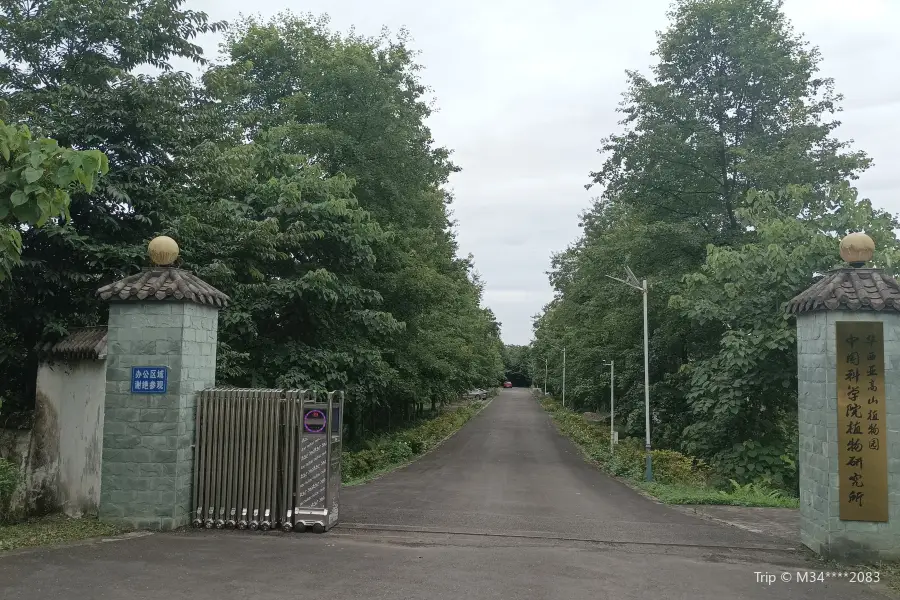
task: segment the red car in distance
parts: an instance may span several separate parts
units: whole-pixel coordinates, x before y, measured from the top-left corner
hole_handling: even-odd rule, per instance
[[[513,387],[511,382],[510,381],[506,381],[503,383],[503,387],[506,388],[511,388]]]

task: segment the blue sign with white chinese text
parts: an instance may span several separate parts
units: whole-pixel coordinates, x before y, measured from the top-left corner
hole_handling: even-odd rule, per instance
[[[157,367],[132,367],[131,388],[132,393],[143,394],[164,394],[167,390],[167,379],[168,371],[167,367],[161,366]]]

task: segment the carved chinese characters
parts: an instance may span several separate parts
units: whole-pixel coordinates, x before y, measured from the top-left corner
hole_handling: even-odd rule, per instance
[[[840,513],[840,520],[857,521],[886,522],[888,518],[887,452],[884,377],[885,356],[884,351],[883,324],[879,322],[846,321],[836,323],[837,360],[837,406]]]

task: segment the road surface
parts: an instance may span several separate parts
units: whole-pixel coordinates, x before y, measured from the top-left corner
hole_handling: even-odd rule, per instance
[[[342,491],[341,525],[326,535],[228,532],[184,532],[18,553],[0,558],[0,597],[24,600],[113,599],[215,600],[309,598],[319,600],[485,599],[522,600],[649,599],[670,600],[883,598],[881,592],[843,581],[784,583],[781,576],[817,568],[787,542],[700,519],[646,499],[585,463],[575,448],[559,434],[527,390],[503,390],[480,415],[438,449],[408,467],[365,485]]]

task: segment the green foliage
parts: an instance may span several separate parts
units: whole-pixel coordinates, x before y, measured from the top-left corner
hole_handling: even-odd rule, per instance
[[[504,345],[503,350],[504,374],[505,380],[509,381],[515,386],[520,387],[531,386],[536,379],[535,371],[537,367],[531,354],[531,346]]]
[[[900,245],[892,233],[899,225],[891,216],[858,199],[848,186],[837,186],[822,198],[812,194],[810,188],[791,188],[781,194],[750,192],[739,215],[742,222],[755,231],[755,236],[739,247],[725,248],[710,246],[707,259],[698,272],[686,277],[682,293],[672,297],[669,305],[703,326],[712,323],[722,332],[716,352],[683,366],[681,372],[689,378],[686,397],[692,411],[693,423],[684,430],[683,444],[690,453],[711,457],[723,477],[746,481],[763,481],[792,491],[796,483],[796,430],[778,425],[796,422],[797,382],[795,326],[784,310],[785,302],[812,284],[814,273],[821,273],[839,265],[836,250],[838,237],[863,228],[879,243],[875,263],[888,267],[895,263]]]
[[[69,191],[76,183],[89,193],[93,190],[96,177],[109,171],[107,157],[97,150],[77,151],[61,148],[55,140],[45,138],[33,139],[28,127],[8,125],[0,119],[0,281],[10,277],[13,267],[19,264],[22,247],[21,226],[42,227],[49,219],[58,217],[69,218]]]
[[[219,65],[208,65],[194,39],[224,28],[201,13],[183,9],[181,0],[53,1],[23,12],[15,2],[0,2],[0,78],[14,121],[76,148],[97,147],[109,157],[110,173],[91,190],[71,194],[70,220],[23,232],[22,265],[0,289],[0,396],[10,400],[4,410],[26,412],[33,403],[37,345],[61,337],[70,327],[105,323],[107,309],[93,294],[100,285],[133,273],[146,264],[146,241],[166,233],[180,242],[182,265],[228,294],[234,303],[220,315],[217,381],[242,386],[283,386],[346,390],[348,436],[352,441],[421,417],[426,409],[457,400],[467,389],[494,385],[503,373],[499,327],[493,314],[481,305],[483,288],[470,258],[460,259],[447,208],[452,199],[443,187],[454,170],[449,150],[436,146],[424,122],[432,112],[405,34],[367,38],[330,32],[327,20],[284,14],[270,20],[245,19],[228,28]],[[200,81],[170,69],[173,60],[186,59],[207,67]],[[157,76],[137,75],[149,65],[162,72]]]
[[[837,111],[841,97],[833,92],[833,80],[817,76],[820,54],[795,33],[781,10],[782,0],[677,0],[669,14],[671,25],[659,35],[653,81],[636,72],[629,72],[629,86],[622,109],[626,133],[610,136],[603,144],[608,156],[603,168],[595,174],[595,183],[605,185],[604,196],[637,211],[645,221],[679,222],[704,242],[729,243],[744,232],[735,212],[749,189],[778,189],[797,183],[820,186],[850,178],[871,163],[862,152],[846,152],[849,144],[829,137],[839,123],[828,118]]]
[[[546,398],[540,404],[553,418],[559,427],[560,431],[578,445],[590,459],[597,463],[602,469],[612,475],[636,481],[643,478],[645,467],[645,449],[641,440],[634,438],[621,438],[611,451],[608,427],[589,422],[580,414],[562,406],[560,402],[551,398]],[[653,450],[654,477],[658,482],[685,485],[705,485],[709,477],[708,467],[701,461],[697,461],[676,451],[668,450]]]
[[[192,240],[183,257],[185,266],[230,295],[234,303],[223,315],[220,326],[222,346],[218,372],[232,384],[249,386],[261,381],[284,387],[343,389],[351,382],[371,383],[384,373],[377,352],[366,340],[367,336],[387,337],[402,328],[390,314],[380,310],[379,292],[360,285],[357,273],[375,261],[373,246],[384,238],[380,227],[351,195],[353,182],[342,176],[329,177],[319,166],[310,166],[306,156],[289,154],[279,149],[285,142],[282,131],[259,131],[251,143],[222,148],[207,143],[197,148],[189,164],[195,177],[192,195],[201,201],[171,221],[166,233],[178,239]]]
[[[481,289],[470,260],[456,260],[457,245],[448,226],[447,197],[440,187],[454,169],[444,149],[434,147],[423,121],[430,113],[405,38],[341,36],[327,30],[327,22],[285,13],[267,22],[247,18],[229,31],[224,48],[230,62],[208,71],[204,78],[207,99],[201,109],[214,125],[228,123],[223,141],[202,144],[184,159],[194,178],[190,196],[203,200],[185,216],[172,220],[170,234],[197,241],[185,260],[194,270],[232,295],[236,302],[223,319],[220,373],[232,383],[274,382],[278,385],[347,389],[351,402],[348,415],[351,437],[388,425],[377,420],[390,413],[407,420],[422,412],[424,403],[441,404],[453,400],[470,387],[495,383],[501,367],[498,327],[492,313],[480,307]]]
[[[676,451],[668,450],[652,450],[652,457],[654,478],[664,482],[675,482],[699,485],[706,483],[709,477],[708,472],[702,462],[695,464],[695,460]]]
[[[878,263],[892,270],[898,259],[894,220],[855,195],[848,183],[871,164],[867,157],[833,136],[840,99],[831,80],[819,75],[820,54],[793,31],[777,0],[676,0],[670,13],[671,25],[660,33],[652,78],[630,71],[622,109],[624,130],[603,140],[605,163],[592,177],[604,192],[582,218],[583,236],[566,251],[554,257],[551,279],[557,295],[536,320],[532,355],[550,360],[550,390],[561,390],[561,349],[568,349],[566,401],[581,411],[608,407],[609,373],[596,365],[616,360],[616,419],[627,436],[644,436],[642,319],[640,293],[607,277],[622,277],[625,265],[649,282],[650,373],[653,446],[685,452],[709,463],[720,476],[744,483],[759,481],[793,492],[796,486],[796,372],[794,323],[784,314],[784,304],[838,262],[838,238],[850,231],[869,231],[879,249]]]
[[[189,198],[171,192],[167,181],[183,183],[188,175],[178,169],[173,157],[185,154],[202,122],[193,118],[195,87],[186,74],[167,72],[155,78],[134,72],[149,65],[169,72],[171,59],[204,60],[192,38],[219,28],[207,22],[205,14],[180,9],[181,2],[166,0],[62,0],[32,3],[29,11],[20,2],[0,0],[0,86],[8,106],[7,123],[28,127],[35,136],[54,138],[62,148],[96,148],[108,157],[110,172],[96,183],[93,191],[72,191],[68,222],[50,220],[41,227],[22,230],[21,266],[0,287],[0,397],[5,398],[4,411],[26,414],[33,407],[38,345],[58,338],[71,327],[105,323],[107,308],[94,294],[99,286],[134,272],[146,263],[146,243],[160,231],[161,218],[178,213]]]
[[[721,480],[713,475],[713,470],[704,461],[670,450],[652,450],[654,482],[644,482],[645,454],[642,440],[634,438],[621,438],[611,453],[608,429],[586,421],[582,415],[563,407],[556,399],[545,398],[540,405],[551,415],[561,432],[572,440],[589,459],[610,475],[620,477],[664,502],[674,504],[711,504],[774,507],[797,507],[798,499],[782,492],[765,483],[750,483],[742,486],[735,480]]]
[[[787,508],[798,508],[799,502],[796,497],[787,496],[782,492],[762,484],[752,483],[741,485],[732,479],[730,489],[718,489],[706,487],[696,487],[655,483],[640,483],[638,487],[666,504],[695,505],[724,505],[754,507]]]
[[[483,408],[484,404],[477,402],[444,412],[436,418],[427,420],[401,431],[383,435],[368,441],[364,449],[346,452],[342,456],[342,478],[344,482],[357,482],[381,473],[393,467],[399,466],[432,449],[446,438],[457,431]]]

